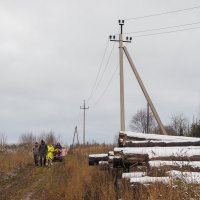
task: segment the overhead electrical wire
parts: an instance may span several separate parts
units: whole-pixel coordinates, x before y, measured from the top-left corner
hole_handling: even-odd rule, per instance
[[[187,11],[200,8],[200,5],[196,6],[187,8],[181,9],[170,11],[158,13],[149,15],[135,17],[124,19],[126,21],[135,20],[147,18],[152,17],[164,15],[175,13]]]
[[[166,34],[170,33],[179,32],[191,30],[198,29],[200,28],[200,26],[198,27],[194,27],[182,29],[176,30],[167,31],[155,33],[152,33],[140,35],[133,35],[132,37],[134,38],[143,37],[157,35]]]
[[[91,98],[90,96],[90,101],[91,99],[99,87],[100,84],[106,71],[108,67],[108,65],[110,61],[110,59],[114,49],[115,43],[113,43],[113,45],[107,60],[106,64],[102,73],[97,83],[96,82],[96,87],[95,85]],[[89,102],[88,100],[87,103]]]
[[[101,94],[93,106],[93,108],[96,107],[96,106],[101,100],[107,91],[113,79],[116,74],[117,70],[119,67],[119,66],[118,64],[114,71],[109,81],[108,82],[106,87]]]
[[[93,85],[91,89],[90,95],[89,96],[86,101],[88,102],[92,96],[97,83],[98,78],[101,71],[101,70],[105,56],[108,48],[109,42],[109,38],[106,43],[106,47],[105,47],[103,55],[99,66],[98,72]]]
[[[184,24],[176,25],[172,26],[168,26],[164,27],[148,29],[136,31],[124,33],[125,34],[131,34],[140,33],[154,31],[167,29],[172,28],[176,28],[185,26],[189,26],[193,25],[200,24],[200,21],[197,22]]]

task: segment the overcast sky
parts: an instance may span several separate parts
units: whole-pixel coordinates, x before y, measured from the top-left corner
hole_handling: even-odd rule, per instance
[[[82,141],[82,109],[78,120],[80,107],[83,103],[83,99],[87,99],[95,80],[109,35],[119,33],[118,19],[123,19],[147,15],[192,7],[200,5],[199,0],[129,0],[123,1],[109,0],[87,0],[83,1],[71,0],[42,0],[5,0],[0,0],[0,133],[6,134],[8,142],[17,142],[20,134],[31,132],[38,135],[42,132],[47,132],[52,130],[63,138],[62,142],[70,144],[72,140],[74,129],[78,122],[79,135]],[[133,37],[133,41],[127,47],[138,70],[164,124],[169,124],[170,116],[175,113],[183,113],[191,122],[193,117],[198,117],[200,106],[200,55],[200,29],[143,37]],[[101,83],[89,103],[90,108],[86,115],[86,141],[96,140],[98,142],[112,142],[119,129],[119,71],[115,74],[109,87],[95,107],[96,102],[106,87],[113,73],[118,65],[118,44],[115,44],[111,57]],[[129,32],[196,22],[200,22],[200,8],[182,12],[136,20],[130,20],[125,22],[124,32]],[[128,131],[131,117],[137,110],[146,107],[146,102],[132,71],[125,58],[124,61],[126,125]],[[102,68],[106,65],[113,43],[109,43],[104,62]],[[196,27],[200,25],[196,24],[188,27]]]

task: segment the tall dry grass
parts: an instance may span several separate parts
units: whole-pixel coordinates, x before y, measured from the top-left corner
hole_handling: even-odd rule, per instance
[[[42,200],[49,199],[55,199],[57,198],[71,200],[82,200],[80,199],[89,200],[111,200],[115,199],[116,191],[115,193],[114,179],[109,171],[104,171],[100,170],[95,167],[89,167],[88,162],[86,155],[89,153],[105,153],[113,147],[105,145],[92,145],[90,146],[81,146],[77,147],[70,152],[66,159],[64,163],[55,163],[58,165],[53,170],[52,175],[49,181],[47,189],[43,194],[40,199]]]
[[[199,195],[200,187],[194,184],[193,185],[184,183],[182,180],[179,180],[173,184],[165,185],[160,183],[156,183],[149,185],[144,186],[142,185],[137,185],[131,186],[129,182],[124,180],[125,181],[117,180],[115,179],[116,175],[115,170],[103,170],[98,166],[89,166],[88,161],[86,156],[90,153],[105,153],[113,148],[111,146],[103,145],[89,145],[87,146],[80,146],[73,149],[67,157],[64,163],[57,163],[51,175],[46,189],[39,199],[41,200],[45,200],[49,199],[53,200],[58,198],[64,200],[117,200],[121,199],[126,200],[168,200],[191,199],[195,200],[199,199]],[[161,173],[157,172],[153,171],[154,175]]]
[[[17,171],[25,167],[30,164],[32,164],[33,160],[32,155],[30,152],[19,149],[20,150],[15,150],[3,153],[0,153],[0,161],[1,159],[0,166],[0,172],[3,173],[12,173]]]

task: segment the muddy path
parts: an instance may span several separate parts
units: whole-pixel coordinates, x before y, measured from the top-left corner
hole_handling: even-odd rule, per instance
[[[17,173],[14,177],[6,179],[7,180],[0,180],[0,200],[29,200],[40,199],[40,197],[43,193],[48,183],[48,179],[51,179],[53,169],[58,166],[63,164],[59,163],[55,163],[53,166],[49,167],[40,167],[28,166],[24,169]]]

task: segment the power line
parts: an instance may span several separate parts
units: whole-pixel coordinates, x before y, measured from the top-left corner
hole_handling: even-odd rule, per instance
[[[157,35],[166,34],[170,33],[179,32],[190,30],[199,29],[200,27],[195,27],[191,28],[187,28],[178,30],[169,31],[154,33],[139,35],[132,36],[135,38],[139,37],[143,37]]]
[[[200,8],[200,5],[196,6],[188,8],[181,9],[170,11],[159,13],[148,15],[135,17],[124,19],[127,21],[141,19],[152,17],[163,15],[174,13],[182,12],[186,11]]]
[[[200,21],[198,22],[190,23],[178,25],[170,26],[163,27],[152,29],[148,29],[137,31],[125,33],[126,34],[138,33],[147,32],[160,30],[172,28],[176,28],[180,27],[193,25],[198,24],[200,23]]]
[[[117,66],[114,71],[114,72],[111,77],[109,81],[108,82],[107,86],[106,87],[102,93],[97,100],[93,107],[94,107],[98,104],[105,94],[109,87],[116,73],[118,68],[120,67],[118,66]]]
[[[108,38],[106,45],[106,47],[105,47],[103,55],[100,63],[97,75],[93,85],[89,96],[86,101],[89,102],[89,101],[93,94],[97,81],[102,67],[103,63],[107,50],[109,42],[109,40]]]
[[[107,68],[112,54],[114,49],[115,43],[113,45],[110,53],[108,59],[104,68],[103,73],[102,73],[100,78],[96,85],[96,87],[94,89],[93,95],[92,95],[90,99],[91,99],[95,92],[96,90],[97,92],[97,88],[98,89],[101,82],[105,73]]]

